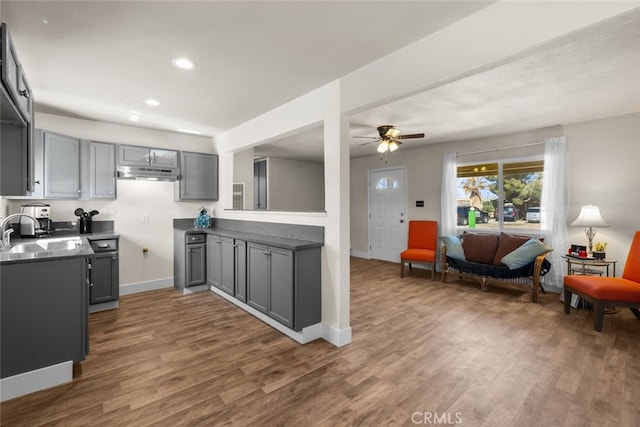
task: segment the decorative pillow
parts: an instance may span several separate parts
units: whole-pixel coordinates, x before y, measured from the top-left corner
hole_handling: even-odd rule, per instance
[[[464,233],[462,239],[462,244],[466,261],[488,264],[492,264],[497,247],[498,247],[499,235],[493,234]]]
[[[526,265],[532,262],[537,256],[553,250],[553,249],[541,242],[539,239],[532,238],[524,244],[502,258],[501,262],[507,266],[512,270]]]
[[[461,260],[466,261],[464,252],[460,238],[457,236],[444,236],[440,238],[446,247],[446,255],[452,258]]]
[[[516,249],[521,246],[529,240],[531,236],[522,236],[509,234],[502,232],[500,235],[499,243],[493,260],[493,264],[498,266],[504,265],[501,261],[503,257]]]

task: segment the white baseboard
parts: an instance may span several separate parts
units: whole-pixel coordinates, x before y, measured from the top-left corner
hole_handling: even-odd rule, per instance
[[[370,256],[368,252],[367,251],[363,251],[351,250],[351,256],[359,258],[368,259],[370,259]]]
[[[67,361],[58,364],[0,379],[0,402],[2,402],[31,393],[70,382],[73,380],[73,361]]]
[[[350,343],[352,339],[352,331],[351,327],[345,328],[340,330],[332,327],[326,324],[323,324],[325,330],[322,338],[338,347],[341,347]]]
[[[333,344],[338,347],[345,345],[351,342],[351,328],[340,330],[335,329],[324,323],[318,323],[302,329],[301,331],[294,331],[285,326],[261,312],[242,302],[215,287],[210,287],[211,291],[224,298],[228,301],[251,314],[292,339],[302,344],[305,344],[315,340],[321,338]]]
[[[120,296],[140,293],[155,290],[173,287],[174,283],[173,277],[168,277],[170,278],[159,279],[143,282],[121,285],[119,290]]]

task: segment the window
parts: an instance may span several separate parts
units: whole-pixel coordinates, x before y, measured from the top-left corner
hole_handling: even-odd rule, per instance
[[[457,226],[462,227],[499,230],[508,229],[540,230],[540,212],[544,163],[542,159],[520,159],[507,161],[497,161],[485,163],[461,165],[457,167]]]

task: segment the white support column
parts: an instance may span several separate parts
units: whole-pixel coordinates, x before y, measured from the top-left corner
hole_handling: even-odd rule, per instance
[[[338,346],[348,344],[351,340],[350,313],[350,225],[349,211],[350,207],[349,136],[349,119],[340,113],[340,82],[334,82],[331,86],[324,123],[324,160],[325,182],[325,207],[327,214],[327,225],[325,229],[325,249],[323,263],[323,273],[330,280],[323,280],[323,297],[323,319],[332,319],[324,338]]]

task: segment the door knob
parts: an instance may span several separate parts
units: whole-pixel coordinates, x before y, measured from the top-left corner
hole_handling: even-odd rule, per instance
[[[401,218],[400,223],[404,223],[404,220],[402,219]]]

